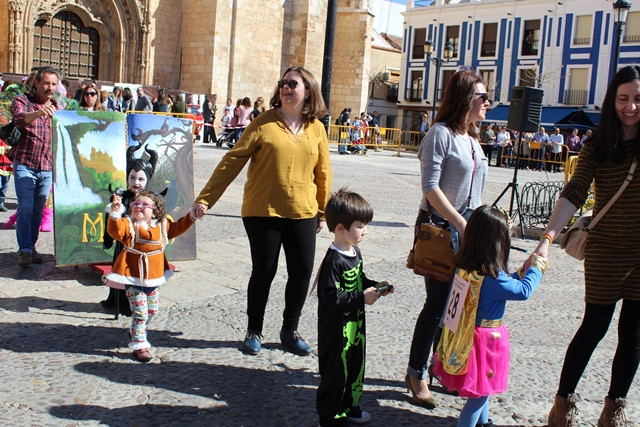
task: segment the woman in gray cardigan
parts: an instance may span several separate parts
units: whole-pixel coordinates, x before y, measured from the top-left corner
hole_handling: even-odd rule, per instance
[[[422,140],[418,153],[421,165],[423,195],[415,227],[428,221],[430,209],[432,222],[450,226],[453,246],[456,252],[463,237],[467,219],[475,207],[480,206],[488,167],[487,160],[479,143],[477,122],[485,119],[486,109],[489,104],[485,87],[480,76],[468,69],[454,74],[449,81],[434,124]],[[426,378],[429,373],[428,361],[432,346],[440,334],[440,320],[450,288],[451,283],[425,277],[427,298],[416,323],[405,381],[415,404],[431,408],[435,407],[435,400],[429,390]]]

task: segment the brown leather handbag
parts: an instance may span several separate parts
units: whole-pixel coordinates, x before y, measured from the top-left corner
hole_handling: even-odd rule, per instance
[[[455,267],[453,263],[454,254],[450,230],[441,227],[433,223],[423,223],[418,228],[415,239],[414,246],[410,252],[407,261],[407,267],[413,269],[414,273],[420,275],[437,279],[443,281],[451,281],[455,272]]]

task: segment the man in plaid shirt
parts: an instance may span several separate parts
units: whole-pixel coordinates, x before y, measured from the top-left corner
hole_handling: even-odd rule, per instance
[[[18,266],[26,267],[33,263],[42,263],[42,257],[35,251],[35,245],[38,239],[42,213],[52,185],[52,139],[51,118],[59,107],[52,97],[56,90],[60,73],[52,67],[43,67],[38,70],[34,82],[34,92],[16,97],[11,106],[14,125],[20,129],[22,136],[19,142],[11,151],[13,161],[15,189],[18,200],[16,232],[19,249],[18,254]]]

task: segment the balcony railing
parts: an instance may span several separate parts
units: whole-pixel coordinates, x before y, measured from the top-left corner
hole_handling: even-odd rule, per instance
[[[538,47],[539,41],[534,39],[530,42],[524,41],[522,47],[521,54],[524,55],[538,55]]]
[[[573,40],[573,44],[576,45],[590,45],[591,43],[591,38],[589,37],[580,37],[578,38],[574,38]]]
[[[564,90],[563,103],[569,105],[586,105],[587,103],[588,91],[584,90]]]
[[[640,35],[625,35],[623,38],[623,42],[628,43],[636,43],[640,42]]]
[[[496,42],[485,42],[482,44],[481,51],[481,56],[484,57],[491,57],[496,55]]]
[[[386,100],[390,102],[397,102],[398,100],[398,87],[396,86],[394,87],[388,87],[387,90],[386,96]]]
[[[405,90],[405,100],[409,101],[410,102],[418,102],[422,101],[422,89],[413,89],[409,88]]]

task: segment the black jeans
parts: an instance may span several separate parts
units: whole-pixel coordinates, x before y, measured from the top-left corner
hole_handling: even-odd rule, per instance
[[[423,379],[427,376],[429,356],[433,347],[434,352],[440,338],[441,332],[440,323],[448,297],[452,282],[444,282],[432,278],[424,277],[427,297],[423,307],[417,319],[412,340],[407,372],[412,376],[419,379]],[[420,209],[416,222],[416,227],[423,223],[428,222],[428,213]],[[434,223],[441,225],[447,222],[443,219],[433,215],[432,218]]]
[[[606,334],[615,310],[616,304],[610,304],[604,305],[587,303],[583,320],[567,350],[560,379],[558,394],[566,398],[568,394],[574,393],[578,383],[597,345]],[[607,395],[612,399],[626,398],[640,361],[640,301],[623,300],[618,325],[618,344],[612,365],[610,388]]]
[[[416,323],[413,338],[411,345],[408,367],[408,373],[416,378],[422,379],[426,378],[428,367],[429,356],[433,347],[434,352],[440,338],[442,330],[440,327],[440,323],[452,282],[444,282],[431,278],[425,277],[425,282],[427,298],[421,312],[418,317]]]
[[[271,284],[276,274],[281,246],[284,250],[286,260],[288,276],[285,291],[285,308],[283,314],[283,328],[292,331],[297,330],[300,316],[306,297],[313,268],[316,243],[316,230],[318,222],[316,217],[308,219],[292,219],[272,217],[244,217],[243,222],[250,244],[252,271],[248,286],[247,297],[248,330],[261,332],[263,327],[263,320]]]

